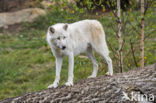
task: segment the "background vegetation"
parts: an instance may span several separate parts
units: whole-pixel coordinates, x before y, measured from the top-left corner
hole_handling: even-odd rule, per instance
[[[20,95],[26,92],[35,91],[48,88],[46,87],[53,82],[55,74],[55,60],[45,40],[47,28],[51,25],[61,22],[70,23],[85,19],[97,19],[101,22],[103,26],[105,31],[108,44],[110,50],[110,54],[113,61],[114,70],[116,73],[119,72],[117,61],[117,55],[116,51],[118,50],[118,44],[116,35],[117,31],[117,25],[116,18],[113,14],[112,11],[108,11],[103,9],[99,11],[90,12],[84,7],[79,7],[74,3],[70,8],[66,7],[66,2],[49,8],[46,16],[42,16],[38,18],[32,23],[22,23],[22,28],[19,32],[7,34],[4,33],[0,35],[0,99],[16,96]],[[124,71],[127,71],[138,66],[139,66],[139,35],[140,29],[139,25],[140,19],[140,11],[136,9],[130,8],[127,10],[122,12],[122,34],[125,41],[123,47],[123,53]],[[156,45],[155,40],[156,40],[155,36],[156,32],[155,33],[156,27],[156,13],[155,9],[152,8],[156,5],[149,7],[149,8],[145,17],[145,65],[153,64],[156,59]],[[92,70],[92,64],[90,60],[82,56],[75,57],[74,76],[74,82],[78,81],[78,80],[86,78],[91,74]],[[104,75],[107,70],[107,65],[104,59],[95,53],[99,66],[99,70],[98,75]],[[60,83],[61,85],[65,83],[67,79],[67,69],[68,65],[67,58],[65,58],[63,63],[63,67],[61,73],[61,79]],[[131,47],[133,46],[133,48],[137,64],[136,66]]]

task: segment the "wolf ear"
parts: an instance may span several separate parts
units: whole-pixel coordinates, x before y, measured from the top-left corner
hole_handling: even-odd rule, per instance
[[[68,24],[65,24],[63,27],[64,30],[67,30],[68,26]]]
[[[53,27],[49,27],[50,32],[53,33],[55,32],[55,29]]]

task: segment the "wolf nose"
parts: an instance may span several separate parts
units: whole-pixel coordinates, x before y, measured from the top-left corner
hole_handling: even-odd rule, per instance
[[[62,49],[64,50],[66,47],[67,46],[63,46]]]

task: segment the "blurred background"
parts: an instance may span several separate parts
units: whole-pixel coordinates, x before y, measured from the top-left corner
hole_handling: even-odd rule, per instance
[[[126,72],[134,68],[140,67],[140,47],[139,49],[140,41],[141,19],[142,17],[140,11],[140,0],[121,0],[120,6],[121,8],[121,14],[120,21],[117,15],[117,0],[0,0],[0,99],[16,96],[20,95],[26,92],[42,90],[47,88],[47,86],[53,82],[55,75],[55,59],[51,52],[49,47],[45,39],[46,37],[47,28],[51,25],[58,23],[72,23],[80,20],[87,19],[95,19],[99,20],[102,24],[104,28],[106,34],[107,44],[109,48],[111,57],[113,61],[114,71],[115,73]],[[156,59],[156,0],[145,0],[144,9],[145,9],[144,16],[145,27],[144,30],[144,56],[145,66],[155,63]],[[92,63],[85,55],[80,55],[75,57],[74,76],[74,82],[78,81],[78,80],[87,78],[92,72]],[[103,75],[107,72],[107,64],[105,60],[95,53],[94,52],[99,65],[99,69],[98,76]],[[120,60],[119,51],[118,23],[121,23],[122,47],[121,49],[123,61],[122,66],[122,72],[119,64]],[[67,69],[68,65],[67,58],[65,58],[63,64],[61,75],[61,79],[60,84],[64,84],[67,79],[67,75],[68,71]]]

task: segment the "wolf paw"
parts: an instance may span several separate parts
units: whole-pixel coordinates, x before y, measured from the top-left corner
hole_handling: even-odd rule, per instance
[[[91,75],[87,78],[95,78],[97,76],[95,75]]]
[[[55,88],[59,85],[56,83],[54,83],[50,85],[49,84],[48,88]]]
[[[68,86],[73,86],[73,82],[66,82],[65,85]]]
[[[111,76],[114,75],[109,72],[108,72],[104,75],[109,76]]]

